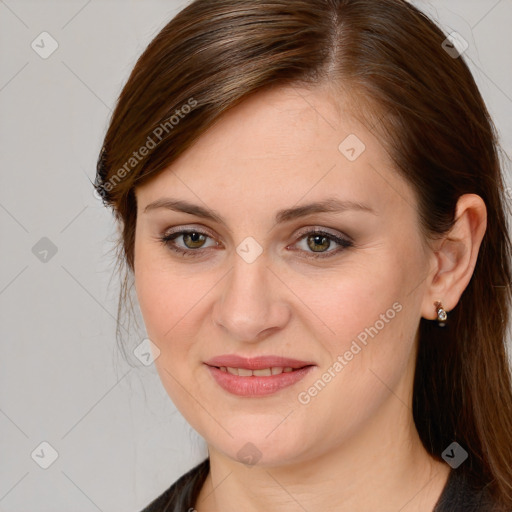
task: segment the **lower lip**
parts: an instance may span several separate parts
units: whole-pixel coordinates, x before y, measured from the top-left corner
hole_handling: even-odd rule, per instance
[[[300,381],[314,366],[309,366],[290,372],[284,372],[280,374],[262,377],[255,376],[243,377],[225,372],[216,367],[207,366],[211,374],[218,384],[225,390],[237,396],[264,396],[273,394]]]

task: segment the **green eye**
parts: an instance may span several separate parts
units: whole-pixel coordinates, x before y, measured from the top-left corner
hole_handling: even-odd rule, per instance
[[[324,258],[333,256],[341,251],[354,245],[349,239],[342,238],[330,233],[316,230],[303,233],[296,243],[306,241],[306,247],[298,250],[306,257],[319,258]],[[161,242],[167,247],[173,251],[184,256],[189,256],[193,257],[203,255],[203,250],[209,247],[204,245],[208,239],[213,239],[210,235],[198,230],[182,230],[159,237]],[[334,250],[328,250],[333,243],[339,247]],[[178,245],[176,240],[182,238],[182,245]],[[218,242],[214,242],[212,246],[218,246]]]
[[[209,235],[198,230],[182,230],[162,236],[160,240],[165,246],[177,253],[187,256],[191,256],[193,257],[201,254],[204,245],[208,238],[212,238]],[[182,236],[184,248],[176,243],[176,239],[180,238]]]

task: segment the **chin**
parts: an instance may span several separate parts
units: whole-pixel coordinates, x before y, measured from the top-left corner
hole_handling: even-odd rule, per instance
[[[222,441],[218,438],[206,437],[208,444],[218,451],[233,460],[249,466],[266,467],[276,467],[297,462],[308,448],[303,441],[308,438],[305,433],[301,434],[294,428],[293,433],[283,429],[280,436],[276,435],[276,423],[269,424],[261,423],[257,426],[247,424],[244,428],[238,430],[232,427],[226,426],[233,438],[226,435],[222,436]]]

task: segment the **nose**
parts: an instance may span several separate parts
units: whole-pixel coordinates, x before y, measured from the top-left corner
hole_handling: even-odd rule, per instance
[[[236,255],[234,266],[225,278],[222,291],[213,308],[213,322],[233,339],[248,343],[260,341],[272,334],[283,329],[290,319],[290,308],[285,299],[286,288],[276,276],[264,257],[260,256],[255,262],[248,263]]]

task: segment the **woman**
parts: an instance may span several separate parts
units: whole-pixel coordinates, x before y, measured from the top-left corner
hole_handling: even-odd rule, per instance
[[[511,247],[507,230],[504,189],[493,124],[461,52],[461,39],[448,37],[417,9],[402,0],[195,0],[164,27],[141,56],[121,94],[106,135],[98,166],[96,189],[113,210],[121,228],[120,255],[132,277],[162,384],[179,410],[207,442],[209,456],[144,509],[154,511],[306,510],[435,512],[512,510],[512,392],[505,340],[510,315]]]

